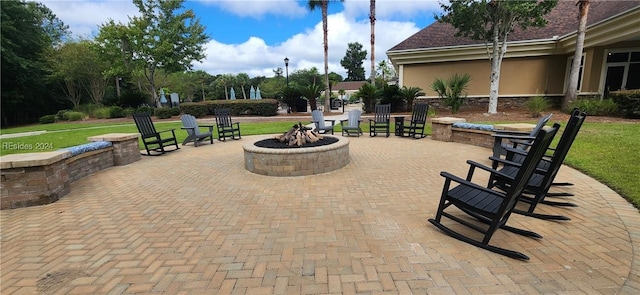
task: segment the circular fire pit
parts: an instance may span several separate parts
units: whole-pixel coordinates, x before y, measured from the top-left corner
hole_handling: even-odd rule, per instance
[[[270,176],[296,176],[313,175],[333,171],[341,168],[347,165],[350,161],[349,154],[349,139],[342,137],[335,137],[325,136],[325,138],[334,138],[338,141],[327,145],[311,147],[269,148],[255,146],[255,143],[265,139],[265,137],[254,142],[250,142],[243,145],[245,164],[245,168],[249,171],[258,174]]]

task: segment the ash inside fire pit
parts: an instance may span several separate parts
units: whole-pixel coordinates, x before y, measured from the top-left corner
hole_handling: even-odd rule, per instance
[[[264,148],[283,149],[297,148],[314,147],[328,145],[333,143],[338,142],[339,138],[326,136],[321,139],[315,142],[307,142],[302,146],[298,147],[297,145],[290,146],[285,142],[281,142],[277,139],[273,138],[261,140],[254,143],[255,146]]]

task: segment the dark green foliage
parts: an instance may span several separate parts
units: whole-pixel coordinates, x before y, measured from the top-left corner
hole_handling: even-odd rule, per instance
[[[551,107],[551,103],[545,98],[542,96],[534,96],[536,97],[529,98],[525,103],[525,105],[528,110],[533,118],[537,118],[541,116],[543,112]]]
[[[125,107],[131,107],[135,108],[140,106],[148,102],[150,99],[148,94],[135,90],[133,90],[129,91],[123,92],[120,98],[120,106]]]
[[[201,118],[206,116],[209,115],[209,111],[207,107],[206,102],[199,102],[195,103],[182,103],[180,106],[182,113],[192,115],[197,118]]]
[[[405,103],[404,98],[400,92],[400,88],[396,85],[384,85],[382,89],[382,97],[380,103],[383,104],[391,104],[391,112],[398,112]]]
[[[273,116],[277,115],[278,101],[273,99],[248,100],[239,99],[235,100],[218,100],[187,103],[182,103],[180,107],[181,112],[183,113],[192,115],[196,117],[203,117],[209,115],[213,115],[215,110],[226,108],[230,109],[231,114],[235,116],[243,115],[258,116]]]
[[[156,108],[154,113],[156,117],[157,117],[160,119],[164,119],[172,117],[174,114],[173,108],[168,108],[164,107],[162,108]]]
[[[377,105],[378,100],[382,95],[382,91],[378,89],[373,85],[368,83],[364,83],[359,89],[352,97],[356,97],[359,99],[361,99],[364,105],[363,108],[366,113],[373,113],[376,103]]]
[[[430,88],[437,93],[440,98],[444,99],[444,104],[452,108],[452,114],[456,114],[463,103],[466,96],[465,92],[472,77],[469,74],[459,75],[456,73],[447,80],[443,80],[439,78],[435,79]]]
[[[302,96],[308,100],[312,111],[317,109],[317,100],[323,90],[323,89],[320,85],[312,84],[307,86],[299,88],[299,92],[300,92]]]
[[[57,112],[56,116],[56,120],[59,121],[65,121],[69,120],[68,113],[72,111],[71,110],[65,109],[66,110],[61,110]]]
[[[570,109],[577,108],[585,112],[589,115],[594,116],[615,116],[617,113],[618,107],[614,101],[610,99],[606,99],[602,100],[598,99],[579,99],[571,104]]]
[[[151,107],[147,106],[141,106],[136,109],[135,113],[147,113],[152,116],[154,113],[155,109]]]
[[[125,111],[122,107],[116,106],[111,106],[109,110],[110,112],[110,118],[121,118],[125,117]]]
[[[628,90],[624,91],[617,91],[609,93],[609,98],[616,103],[620,112],[624,117],[637,119],[640,118],[640,90]]]
[[[406,102],[408,110],[408,111],[412,111],[413,109],[413,103],[415,99],[419,96],[421,96],[425,95],[421,88],[417,87],[409,87],[403,86],[399,91],[400,94]]]
[[[357,42],[352,43],[348,43],[348,47],[344,57],[340,62],[343,68],[345,68],[347,72],[347,76],[345,81],[362,81],[366,80],[365,75],[365,71],[363,66],[363,62],[367,56],[367,51],[362,49],[363,45]]]
[[[46,115],[39,118],[39,122],[42,124],[46,124],[55,123],[56,121],[56,115]]]
[[[69,121],[79,121],[83,119],[84,119],[85,115],[84,113],[75,111],[70,111],[72,112],[68,112],[67,115]]]
[[[295,111],[294,107],[297,99],[299,99],[302,95],[298,89],[293,87],[287,87],[281,92],[283,102],[294,111]]]

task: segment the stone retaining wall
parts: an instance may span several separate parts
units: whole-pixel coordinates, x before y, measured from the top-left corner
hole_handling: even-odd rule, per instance
[[[141,156],[138,145],[138,134],[114,133],[89,138],[89,141],[112,141],[112,146],[80,153],[66,149],[51,152],[12,154],[0,157],[0,175],[1,179],[0,190],[1,195],[0,210],[48,204],[54,202],[70,192],[70,186],[72,182],[96,172],[114,166],[124,165],[139,160]]]

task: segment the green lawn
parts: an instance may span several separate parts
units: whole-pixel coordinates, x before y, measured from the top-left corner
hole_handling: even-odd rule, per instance
[[[638,165],[640,161],[640,123],[590,123],[586,122],[583,126],[574,143],[566,159],[565,163],[601,181],[622,195],[640,209],[640,169]],[[44,134],[33,136],[3,139],[1,143],[0,155],[53,150],[85,143],[87,137],[109,133],[138,133],[134,123],[111,126],[107,124],[56,123],[44,125],[35,125],[1,130],[3,134],[47,130]],[[283,122],[242,123],[242,135],[271,134],[283,133],[297,122]],[[180,129],[183,125],[179,122],[161,122],[155,124],[158,131],[175,128],[177,137],[180,143],[186,136],[186,132]],[[363,124],[363,132],[368,133],[368,124]],[[427,125],[427,133],[431,133],[431,126]],[[339,125],[335,131],[340,132]]]

